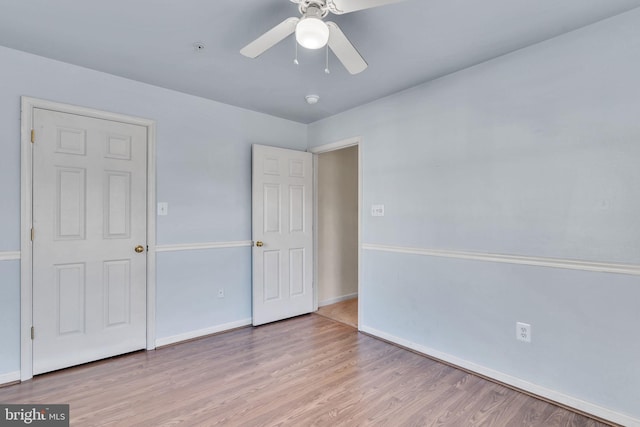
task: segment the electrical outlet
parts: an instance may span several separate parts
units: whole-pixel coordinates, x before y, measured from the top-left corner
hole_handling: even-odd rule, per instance
[[[516,338],[517,340],[529,343],[531,342],[531,325],[529,324],[524,323],[520,322],[516,322]]]
[[[224,288],[219,288],[218,291],[218,298],[224,298]]]

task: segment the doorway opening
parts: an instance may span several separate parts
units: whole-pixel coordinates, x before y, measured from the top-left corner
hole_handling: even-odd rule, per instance
[[[318,314],[357,328],[358,324],[359,266],[360,168],[359,140],[350,140],[341,145],[340,143],[315,149],[316,199],[316,273]]]

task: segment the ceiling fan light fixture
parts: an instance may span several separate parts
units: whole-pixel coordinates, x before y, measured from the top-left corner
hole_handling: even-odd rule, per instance
[[[329,35],[329,29],[325,23],[321,19],[314,17],[305,17],[298,22],[295,32],[297,42],[302,46],[308,49],[318,49],[323,47],[328,43]]]

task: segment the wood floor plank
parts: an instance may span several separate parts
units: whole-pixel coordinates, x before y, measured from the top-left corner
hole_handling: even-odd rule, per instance
[[[69,403],[72,426],[370,426],[577,426],[600,427],[604,424],[360,333],[353,328],[313,314],[254,328],[245,328],[148,352],[139,352],[43,375],[21,384],[0,388],[0,403]]]

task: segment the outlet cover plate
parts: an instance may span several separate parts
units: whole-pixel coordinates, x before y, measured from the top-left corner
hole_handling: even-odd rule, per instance
[[[516,338],[517,340],[529,343],[531,342],[531,325],[526,323],[518,322],[516,324]]]

